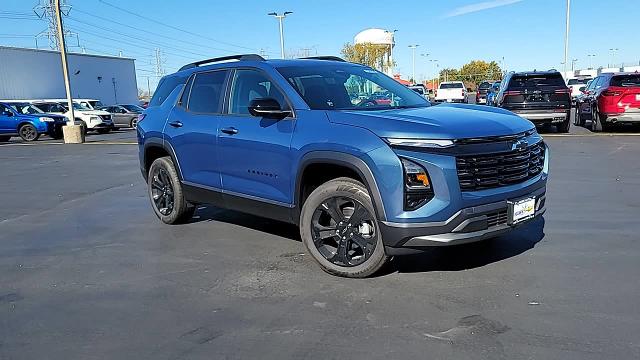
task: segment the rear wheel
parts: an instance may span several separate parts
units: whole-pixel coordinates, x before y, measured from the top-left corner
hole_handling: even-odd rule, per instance
[[[195,206],[188,203],[184,197],[181,183],[174,165],[170,157],[163,157],[155,160],[152,164],[149,169],[147,180],[148,186],[148,192],[153,210],[160,220],[167,224],[177,224],[186,222],[192,217],[195,211]]]
[[[321,185],[310,194],[303,206],[300,221],[300,231],[303,242],[308,251],[323,270],[331,274],[344,277],[361,278],[369,276],[381,268],[388,259],[385,253],[379,226],[369,193],[362,183],[349,178],[337,178]]]
[[[23,124],[19,129],[18,133],[22,140],[29,142],[34,141],[36,141],[40,136],[40,135],[35,127],[31,124]]]
[[[80,123],[80,127],[81,125],[83,130],[84,135],[86,135],[88,132],[88,128],[86,122],[80,119],[76,119],[76,122]]]

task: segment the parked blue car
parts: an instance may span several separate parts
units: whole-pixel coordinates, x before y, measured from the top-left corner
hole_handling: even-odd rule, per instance
[[[58,115],[42,113],[43,112],[27,103],[0,103],[0,142],[6,142],[13,136],[18,136],[25,141],[36,141],[42,134],[46,134],[55,139],[62,138],[62,128],[66,121],[65,117]]]
[[[137,131],[141,172],[146,180],[152,208],[161,221],[170,225],[190,220],[198,204],[210,204],[299,225],[302,240],[312,258],[328,273],[349,277],[366,277],[378,270],[390,256],[414,253],[430,247],[460,244],[495,237],[544,214],[548,168],[548,149],[532,123],[503,109],[464,104],[431,106],[425,98],[374,69],[331,57],[268,61],[257,55],[240,55],[195,62],[162,79],[145,113],[140,116]],[[370,101],[374,93],[388,93],[389,102]]]
[[[486,96],[486,100],[485,104],[489,106],[496,106],[496,96],[500,90],[500,86],[501,82],[497,81],[498,82],[494,82],[487,92]]]

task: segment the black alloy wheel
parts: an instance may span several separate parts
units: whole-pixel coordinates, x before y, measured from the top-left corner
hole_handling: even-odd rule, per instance
[[[33,125],[29,124],[25,124],[20,127],[19,131],[19,135],[24,141],[28,141],[28,142],[37,140],[39,137],[39,135],[36,129]]]
[[[360,265],[369,259],[374,252],[378,239],[374,217],[363,204],[352,198],[342,196],[330,198],[320,204],[313,213],[311,224],[311,233],[314,245],[321,255],[331,263],[339,266],[350,267]]]
[[[155,206],[159,213],[165,216],[170,215],[174,207],[174,191],[168,173],[164,168],[159,167],[154,169],[155,170],[152,174],[151,187],[152,199]]]

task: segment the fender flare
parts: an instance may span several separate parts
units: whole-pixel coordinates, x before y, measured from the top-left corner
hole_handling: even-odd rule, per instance
[[[362,159],[350,154],[334,151],[311,151],[303,156],[300,161],[296,178],[294,203],[296,204],[294,218],[295,219],[299,218],[302,206],[300,197],[302,182],[302,176],[306,168],[310,165],[319,163],[337,165],[343,166],[355,172],[364,180],[364,184],[367,188],[371,196],[377,219],[381,221],[386,221],[386,215],[381,194],[374,176],[370,168]]]
[[[181,168],[174,150],[170,143],[166,142],[159,138],[154,137],[146,140],[143,147],[143,153],[141,167],[144,168],[143,174],[146,182],[147,178],[147,169],[145,168],[146,160],[147,150],[152,147],[160,148],[164,150],[168,153],[176,167],[177,173],[180,180],[182,181],[183,179]]]

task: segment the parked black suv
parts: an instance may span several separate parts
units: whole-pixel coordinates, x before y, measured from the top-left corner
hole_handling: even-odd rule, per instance
[[[567,86],[562,76],[558,71],[551,70],[549,71],[517,72],[509,73],[503,82],[504,86],[498,93],[496,102],[497,106],[511,111],[531,121],[537,126],[547,126],[552,124],[556,125],[559,132],[565,133],[569,131],[570,125],[571,101],[571,91]]]

